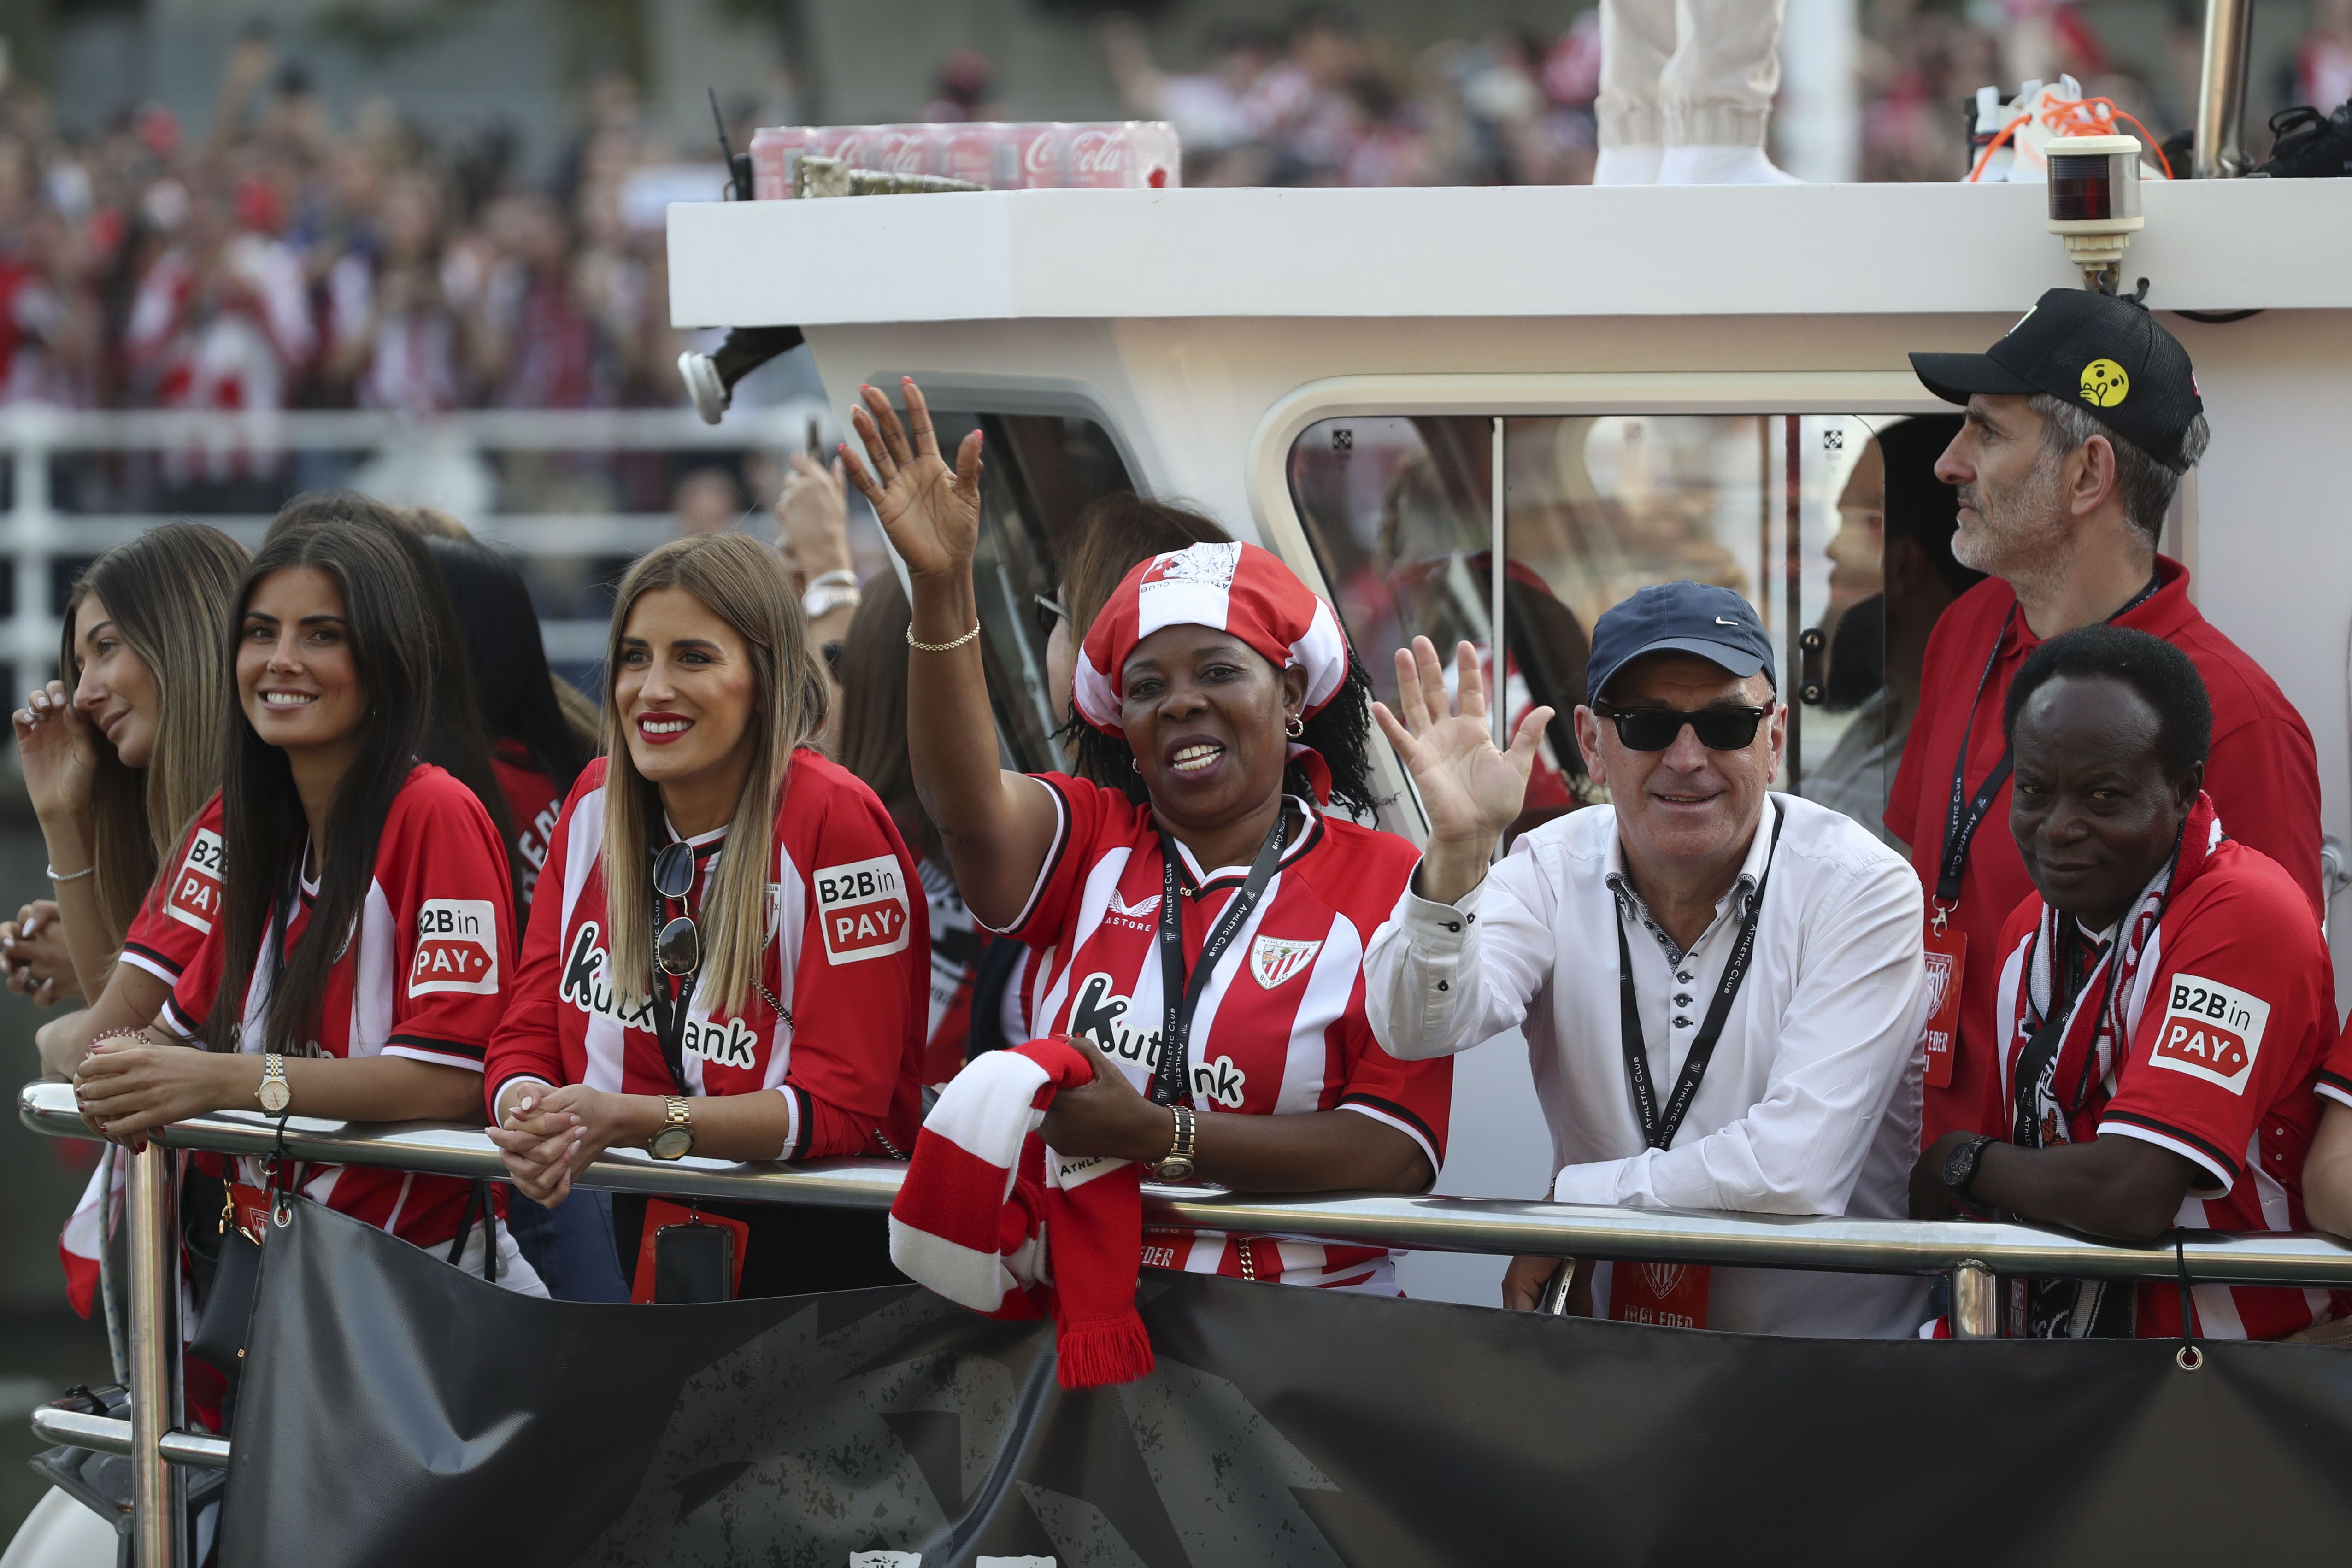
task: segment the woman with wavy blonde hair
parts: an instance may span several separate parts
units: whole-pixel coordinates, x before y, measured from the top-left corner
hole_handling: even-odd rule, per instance
[[[746,535],[680,538],[643,557],[621,585],[612,622],[604,715],[609,753],[583,770],[559,820],[534,903],[508,1014],[489,1045],[488,1086],[497,1140],[518,1187],[546,1206],[562,1202],[579,1168],[613,1145],[646,1146],[660,1160],[693,1153],[735,1160],[900,1154],[910,1146],[918,1115],[917,1074],[928,1011],[928,925],[914,862],[888,813],[868,787],[809,747],[824,718],[824,689],[782,559]],[[698,1205],[748,1227],[739,1291],[751,1296],[893,1281],[880,1217],[857,1212]],[[644,1300],[652,1298],[651,1245],[667,1207],[625,1195],[614,1200],[616,1243]]]

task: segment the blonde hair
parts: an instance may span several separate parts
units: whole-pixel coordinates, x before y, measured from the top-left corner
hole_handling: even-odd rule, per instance
[[[774,822],[793,751],[814,738],[824,721],[827,703],[822,674],[810,651],[803,612],[780,555],[745,534],[729,532],[677,539],[648,553],[635,565],[618,590],[608,641],[603,726],[609,739],[602,853],[610,977],[617,999],[633,1007],[649,995],[653,966],[651,863],[659,804],[657,790],[634,766],[616,698],[624,632],[635,602],[647,592],[673,588],[683,591],[730,627],[746,643],[754,677],[751,720],[746,736],[753,750],[715,876],[697,916],[702,934],[705,974],[719,1009],[739,1010],[758,983],[766,941]]]
[[[71,592],[62,627],[59,674],[69,689],[78,685],[82,664],[74,633],[80,605],[95,596],[129,648],[143,663],[153,684],[160,710],[148,765],[142,770],[124,766],[110,744],[96,744],[93,794],[95,889],[110,946],[119,947],[161,867],[222,781],[221,735],[235,704],[232,626],[247,552],[226,533],[209,526],[173,522],[108,551],[86,567]]]

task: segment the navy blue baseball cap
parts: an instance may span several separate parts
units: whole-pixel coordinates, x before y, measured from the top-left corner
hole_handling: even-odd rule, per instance
[[[1778,692],[1772,649],[1757,612],[1740,595],[1726,588],[1684,580],[1642,589],[1604,613],[1594,626],[1588,665],[1588,701],[1598,701],[1612,677],[1628,663],[1653,651],[1681,651],[1705,657],[1742,680],[1761,671]]]

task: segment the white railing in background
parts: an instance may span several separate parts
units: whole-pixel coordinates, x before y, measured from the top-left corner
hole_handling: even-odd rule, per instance
[[[828,440],[835,425],[828,410],[814,402],[730,410],[723,426],[707,426],[690,410],[469,411],[425,418],[372,412],[307,412],[244,413],[68,410],[25,404],[0,410],[0,451],[13,469],[13,501],[0,520],[0,538],[14,572],[14,608],[0,641],[0,653],[18,683],[55,666],[60,627],[51,610],[50,571],[56,560],[94,555],[163,522],[194,519],[221,528],[252,548],[271,520],[266,515],[81,513],[58,509],[52,489],[51,458],[75,453],[149,453],[188,460],[213,454],[281,455],[289,464],[303,452],[327,452],[371,459],[463,461],[508,453],[716,453],[801,446],[814,417]],[[674,536],[676,525],[669,513],[594,512],[513,514],[485,511],[460,518],[480,537],[525,557],[634,556]],[[560,664],[593,664],[602,659],[605,625],[599,621],[551,619],[541,622],[550,659]]]

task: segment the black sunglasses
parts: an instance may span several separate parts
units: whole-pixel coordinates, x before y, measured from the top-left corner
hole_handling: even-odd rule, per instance
[[[688,977],[698,967],[701,953],[698,929],[691,915],[682,914],[663,924],[655,940],[655,961],[663,973],[674,977]],[[655,855],[653,873],[656,893],[665,903],[684,901],[692,888],[695,870],[694,847],[681,841],[666,845]]]
[[[1070,621],[1070,611],[1049,596],[1040,594],[1033,596],[1033,605],[1040,638],[1050,638],[1057,622]]]
[[[1656,753],[1671,747],[1685,725],[1691,727],[1703,747],[1714,751],[1737,751],[1750,746],[1762,721],[1769,716],[1769,707],[1715,706],[1694,711],[1663,708],[1623,709],[1595,704],[1593,713],[1614,723],[1621,742],[1630,750]]]

